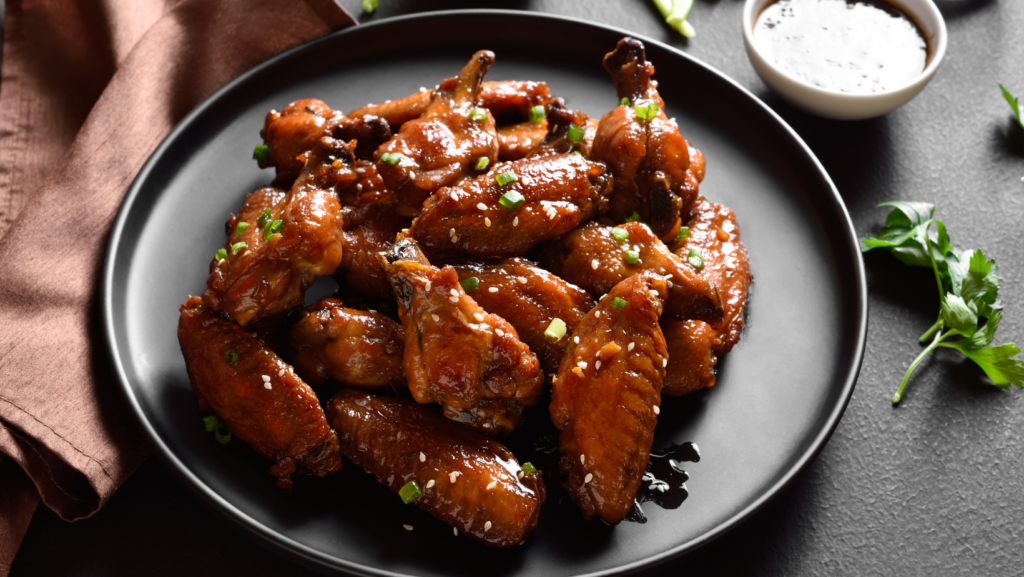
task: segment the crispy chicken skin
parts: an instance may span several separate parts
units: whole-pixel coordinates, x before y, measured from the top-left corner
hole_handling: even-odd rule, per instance
[[[580,323],[559,367],[553,386],[550,412],[553,423],[560,429],[560,465],[562,483],[587,519],[597,516],[609,523],[618,523],[631,509],[648,462],[667,359],[666,343],[658,324],[667,292],[667,283],[651,271],[643,271],[617,284]],[[621,310],[613,304],[616,297],[626,302]]]
[[[724,318],[708,325],[695,321],[677,325],[662,324],[671,351],[668,377],[665,383],[665,394],[677,396],[715,384],[713,368],[719,356],[729,351],[739,340],[743,327],[743,316],[751,277],[746,249],[740,239],[740,232],[733,210],[699,197],[693,208],[688,222],[689,237],[672,245],[676,255],[685,259],[691,250],[700,251],[704,262],[704,274],[716,284],[723,299]]]
[[[344,214],[344,250],[341,264],[334,274],[339,283],[365,296],[382,300],[390,300],[391,287],[386,274],[379,261],[379,254],[390,249],[398,233],[410,226],[412,219],[400,215],[395,212],[397,201],[385,198],[380,202],[364,202],[354,207],[346,207]]]
[[[506,124],[524,121],[528,118],[530,108],[537,105],[546,105],[550,98],[550,92],[545,83],[530,81],[489,81],[482,84],[480,95],[480,106],[489,110],[499,123]],[[422,116],[429,106],[435,90],[422,90],[407,97],[380,104],[369,104],[351,112],[349,117],[360,117],[368,115],[375,115],[387,121],[391,127],[396,127]]]
[[[405,385],[403,362],[404,336],[402,326],[381,313],[345,308],[341,300],[333,298],[325,298],[306,308],[300,319],[289,332],[288,341],[292,351],[291,359],[297,373],[311,386],[321,385],[330,378],[347,386],[367,390],[391,390]]]
[[[511,452],[496,440],[443,418],[425,407],[401,398],[380,396],[342,389],[327,404],[327,414],[340,439],[343,453],[396,494],[409,481],[416,481],[422,492],[413,503],[464,534],[487,545],[508,547],[521,543],[536,526],[546,494],[540,470],[525,475]]]
[[[482,156],[492,165],[497,161],[498,146],[493,115],[484,113],[482,118],[474,120],[474,109],[478,108],[481,83],[487,71],[494,61],[494,53],[487,51],[478,51],[455,79],[445,80],[432,94],[430,103],[423,115],[402,125],[397,134],[377,150],[377,168],[387,187],[398,192],[400,215],[413,216],[419,213],[424,201],[439,188],[453,184],[468,173],[476,172],[475,165]],[[399,155],[393,163],[384,161],[383,155]]]
[[[191,385],[201,405],[207,406],[230,427],[231,432],[262,456],[276,462],[270,469],[280,488],[292,488],[290,477],[293,472],[308,472],[321,477],[340,471],[343,465],[337,437],[329,426],[315,394],[276,354],[233,321],[218,316],[197,297],[191,297],[182,305],[178,328],[178,336]]]
[[[261,135],[270,152],[268,162],[260,163],[260,168],[275,167],[277,174],[275,184],[285,187],[290,186],[299,175],[303,167],[303,161],[300,157],[310,151],[321,138],[331,135],[332,130],[345,118],[343,114],[330,108],[326,103],[317,99],[302,99],[291,103],[279,112],[275,110],[268,112]]]
[[[618,223],[635,210],[661,239],[673,239],[681,223],[679,215],[687,212],[697,196],[699,179],[689,168],[693,154],[687,141],[682,137],[676,124],[667,118],[662,100],[656,89],[656,83],[650,80],[655,68],[646,60],[643,44],[633,38],[623,38],[614,51],[605,56],[604,65],[614,81],[619,98],[628,99],[629,105],[620,105],[602,118],[593,144],[592,159],[607,163],[615,179],[615,189],[611,198],[609,215]],[[654,103],[659,108],[656,116],[647,121],[637,117],[635,107]]]
[[[537,244],[568,233],[581,223],[605,212],[611,183],[602,164],[591,162],[574,153],[526,159],[500,164],[490,173],[441,190],[425,203],[423,211],[413,224],[410,234],[432,254],[450,252],[486,256],[517,256],[525,254]],[[499,202],[503,195],[515,191],[526,199],[518,208],[508,209]],[[516,181],[503,185],[497,183],[496,174],[509,173],[516,175]]]
[[[593,298],[585,291],[540,268],[530,261],[520,258],[507,258],[496,264],[464,264],[455,266],[460,281],[472,278],[478,279],[479,288],[468,292],[480,306],[489,312],[508,320],[516,330],[521,340],[536,354],[545,373],[555,373],[567,345],[576,327],[586,314],[595,304]],[[556,342],[552,342],[544,334],[554,318],[560,319],[566,323],[566,334]]]
[[[693,318],[712,321],[721,319],[723,314],[722,303],[717,290],[708,274],[696,271],[689,263],[670,252],[645,224],[632,222],[616,227],[608,226],[592,221],[574,230],[546,249],[545,254],[549,257],[553,273],[595,295],[607,293],[619,282],[641,271],[648,270],[670,277],[671,285],[665,311],[666,316],[682,319]],[[628,264],[626,250],[635,250],[640,258],[636,264]],[[629,235],[621,242],[611,234],[617,227]]]
[[[249,195],[239,214],[228,223],[229,236],[226,245],[227,258],[212,261],[203,301],[212,308],[226,313],[243,326],[302,306],[305,291],[316,277],[333,273],[342,260],[343,244],[341,207],[332,189],[349,185],[355,178],[351,149],[344,143],[324,136],[308,155],[302,173],[286,195],[280,189],[264,188]],[[280,228],[276,234],[267,234],[268,227],[279,220]],[[263,211],[270,211],[270,216],[262,227],[259,223]],[[243,221],[247,225],[241,235],[238,228]]]
[[[524,407],[536,404],[542,389],[543,375],[537,358],[519,338],[514,327],[501,317],[487,312],[464,292],[455,269],[449,266],[442,269],[430,265],[414,240],[405,238],[398,241],[387,254],[380,257],[398,299],[399,311],[405,333],[404,367],[413,398],[420,403],[438,402],[442,406],[445,416],[488,433],[504,434],[513,430],[520,421]]]

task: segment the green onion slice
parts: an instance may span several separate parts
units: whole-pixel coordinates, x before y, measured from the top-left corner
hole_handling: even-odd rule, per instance
[[[229,427],[226,422],[222,421],[216,425],[214,430],[215,440],[221,444],[226,444],[231,441],[232,435]]]
[[[640,221],[640,217],[637,211],[633,211],[632,213],[625,217],[625,221],[626,223],[631,222],[636,222]]]
[[[623,299],[619,297],[614,297],[612,300],[611,305],[618,309],[623,310],[626,308],[627,302]]]
[[[685,226],[681,226],[674,240],[676,242],[687,239],[689,236],[689,228]]]
[[[533,473],[537,471],[536,467],[530,462],[527,462],[522,464],[521,468],[525,476]]]
[[[624,229],[619,228],[615,228],[611,231],[611,235],[620,242],[623,242],[627,240],[629,236],[629,232]]]
[[[529,114],[529,119],[531,123],[538,123],[545,119],[545,111],[544,106],[540,105],[536,105],[531,108]]]
[[[231,349],[225,352],[224,359],[227,365],[235,365],[238,360],[238,354],[236,349]]]
[[[624,97],[625,98],[620,99],[619,104],[621,106],[628,106],[629,104],[629,99]]]
[[[265,226],[268,221],[272,218],[272,214],[269,209],[263,211],[257,221],[257,226],[261,227]]]
[[[631,265],[637,264],[639,261],[639,255],[638,251],[630,250],[624,251],[624,257],[626,262]]]
[[[238,222],[236,226],[236,236],[241,236],[249,226],[249,223],[242,221],[244,222]]]
[[[479,281],[477,277],[471,277],[460,281],[460,284],[464,290],[475,290],[479,288]]]
[[[411,503],[421,496],[422,492],[418,483],[414,480],[406,483],[399,491],[399,495],[404,503],[407,504]]]
[[[481,121],[486,120],[487,116],[487,111],[482,108],[475,108],[470,111],[469,116],[470,120],[477,122]],[[532,110],[531,112],[531,118],[532,116]]]
[[[518,180],[517,176],[512,172],[505,172],[494,176],[499,186],[504,186],[510,183],[514,182]]]
[[[372,14],[376,10],[378,6],[379,0],[362,0],[362,8],[364,12],[368,14]]]
[[[487,157],[480,157],[477,161],[475,165],[476,170],[483,170],[488,167],[490,163],[490,159]]]
[[[690,249],[687,258],[687,262],[697,270],[701,270],[704,266],[704,260],[702,254],[699,250],[695,249]]]
[[[247,243],[243,241],[232,245],[231,248],[232,255],[236,255],[243,250],[247,248]]]
[[[649,121],[656,117],[659,111],[658,104],[651,102],[645,105],[636,105],[634,108],[636,118],[642,121]]]
[[[402,159],[403,155],[396,153],[384,153],[380,156],[379,160],[393,166],[399,163]]]
[[[562,320],[558,318],[554,318],[545,331],[544,334],[551,342],[557,343],[565,336],[567,328],[566,323]]]
[[[263,233],[263,237],[265,241],[269,241],[272,236],[280,232],[283,224],[283,220],[273,220],[264,228]]]
[[[215,252],[215,258],[218,262],[225,259],[227,255],[227,253],[226,249],[222,248]]]
[[[216,415],[209,415],[202,418],[205,429],[207,433],[213,432],[219,423],[220,421]]]
[[[570,124],[569,129],[568,127],[567,137],[569,141],[575,144],[581,143],[584,137],[585,133],[583,129],[579,126],[575,124]]]
[[[525,202],[525,198],[519,193],[515,191],[510,191],[502,195],[498,203],[507,209],[512,210],[518,209]]]
[[[268,146],[264,144],[260,144],[255,146],[252,158],[262,164],[268,163],[270,152],[270,150]]]

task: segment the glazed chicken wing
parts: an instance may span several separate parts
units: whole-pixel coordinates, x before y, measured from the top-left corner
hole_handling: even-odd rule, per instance
[[[714,321],[722,318],[723,310],[717,289],[707,274],[699,272],[690,264],[669,251],[648,227],[638,222],[631,222],[614,228],[591,221],[576,229],[546,249],[554,274],[596,295],[604,294],[621,281],[641,271],[649,270],[670,278],[665,316],[683,319],[693,318]]]
[[[739,340],[743,325],[743,316],[751,277],[746,250],[741,240],[735,214],[727,207],[699,198],[694,206],[687,224],[689,232],[688,238],[673,244],[675,254],[684,259],[690,258],[692,250],[703,263],[704,274],[715,283],[723,300],[724,318],[708,325],[695,321],[676,326],[662,325],[671,350],[670,372],[665,384],[666,395],[677,396],[715,384],[713,369],[719,356],[729,351]],[[673,354],[678,350],[682,355]]]
[[[618,283],[580,323],[566,351],[553,384],[550,412],[553,423],[561,430],[560,441],[562,483],[587,519],[597,516],[609,523],[617,523],[628,513],[633,504],[648,462],[668,357],[665,340],[658,324],[667,292],[666,282],[649,270]]]
[[[498,145],[493,116],[479,108],[479,97],[482,80],[494,59],[493,52],[478,51],[455,79],[447,79],[432,94],[430,103],[423,115],[402,125],[397,135],[380,147],[377,152],[377,167],[387,187],[398,192],[400,213],[406,216],[415,216],[421,209],[424,201],[439,188],[453,184],[469,172],[476,171],[476,164],[484,157],[490,165],[497,161]]]
[[[402,326],[383,314],[346,308],[339,299],[325,298],[306,308],[302,317],[289,332],[288,340],[293,352],[291,356],[296,372],[311,386],[321,385],[330,378],[345,385],[366,390],[390,390],[404,385],[403,355],[404,337]]]
[[[344,252],[341,264],[334,275],[340,284],[368,297],[390,301],[391,286],[379,259],[379,254],[390,249],[394,242],[397,234],[410,226],[412,219],[400,215],[395,212],[397,201],[385,201],[378,202],[364,202],[358,206],[346,209],[344,213]]]
[[[520,338],[538,358],[545,373],[555,373],[573,332],[586,313],[595,306],[594,300],[587,292],[542,269],[529,261],[519,258],[507,258],[496,264],[467,264],[455,266],[461,282],[473,278],[477,279],[478,288],[466,292],[484,309],[509,321],[516,330]],[[565,335],[554,342],[544,334],[554,319],[559,319],[566,324]]]
[[[583,112],[568,109],[565,102],[562,98],[555,98],[549,104],[547,110],[547,119],[548,131],[545,135],[542,143],[534,149],[533,154],[540,156],[578,152],[586,158],[590,157],[591,147],[596,131],[597,124],[592,122]],[[587,136],[587,126],[591,127],[589,140]]]
[[[410,234],[433,254],[451,252],[485,256],[516,256],[525,254],[538,243],[566,234],[581,223],[604,212],[607,205],[606,197],[611,185],[604,166],[574,154],[565,154],[527,159],[500,164],[490,173],[441,190],[425,203],[423,211],[413,224]],[[503,174],[516,179],[503,185],[497,178]],[[504,195],[520,195],[521,202],[513,204]]]
[[[499,146],[499,160],[504,161],[522,159],[529,155],[543,143],[548,133],[548,120],[542,120],[538,122],[527,121],[510,125],[501,126],[496,129]]]
[[[646,60],[643,44],[633,38],[623,38],[614,51],[605,56],[604,65],[614,81],[619,98],[628,100],[628,105],[620,105],[601,119],[593,145],[592,158],[607,163],[615,179],[615,186],[610,205],[610,216],[619,223],[635,211],[659,237],[666,240],[674,238],[681,222],[678,215],[687,212],[697,196],[699,180],[689,169],[692,155],[688,142],[680,135],[677,125],[666,117],[663,102],[651,77],[655,68]],[[703,168],[701,156],[701,176]]]
[[[438,402],[448,418],[467,424],[488,433],[502,434],[510,432],[520,421],[524,407],[535,405],[541,393],[543,374],[536,356],[519,339],[516,330],[504,319],[486,311],[464,292],[453,267],[439,268],[430,265],[414,240],[401,238],[381,260],[397,297],[405,335],[404,366],[412,398],[421,403]]]
[[[511,452],[496,440],[445,419],[425,407],[400,398],[379,396],[343,389],[328,402],[327,411],[331,424],[338,433],[343,453],[395,493],[408,483],[415,481],[422,492],[413,504],[456,529],[456,534],[463,534],[488,545],[506,547],[521,543],[536,526],[545,491],[541,472],[537,470],[525,474]]]
[[[259,164],[261,168],[275,167],[277,175],[274,184],[287,187],[291,185],[301,172],[304,162],[300,157],[309,152],[320,139],[326,136],[330,136],[332,131],[344,118],[343,114],[332,109],[325,103],[317,99],[302,99],[291,103],[279,112],[273,109],[267,114],[261,134],[265,144],[269,149],[269,159]]]
[[[316,277],[333,273],[342,259],[343,243],[341,207],[332,189],[346,186],[355,179],[351,149],[344,143],[324,136],[308,155],[302,173],[286,195],[280,189],[264,188],[249,195],[239,214],[228,223],[229,235],[224,258],[212,260],[203,301],[214,310],[225,312],[242,326],[302,306],[305,291]]]
[[[230,427],[231,432],[262,456],[275,462],[270,471],[278,478],[277,486],[289,489],[293,484],[290,477],[293,472],[308,472],[321,477],[340,471],[343,467],[337,437],[329,426],[315,394],[275,353],[233,321],[218,316],[197,297],[191,297],[181,308],[178,336],[192,388],[203,407],[208,407]]]

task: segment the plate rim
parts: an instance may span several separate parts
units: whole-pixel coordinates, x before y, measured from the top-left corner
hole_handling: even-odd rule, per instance
[[[690,553],[716,540],[747,521],[781,493],[825,447],[847,408],[862,366],[866,345],[868,310],[866,275],[853,222],[838,190],[819,159],[795,130],[777,113],[749,90],[718,69],[668,44],[619,27],[568,16],[510,9],[458,9],[407,14],[349,27],[306,42],[261,62],[230,81],[206,98],[181,119],[153,151],[128,188],[113,222],[104,257],[101,278],[101,312],[105,349],[115,374],[118,388],[137,422],[146,433],[159,456],[180,479],[216,510],[252,533],[305,562],[322,568],[375,577],[404,577],[412,575],[362,565],[312,548],[266,526],[229,502],[197,477],[187,465],[172,452],[147,418],[120,359],[121,349],[116,338],[113,299],[117,254],[132,207],[140,197],[142,186],[167,149],[188,126],[224,95],[263,70],[314,46],[362,30],[380,28],[413,20],[421,21],[459,17],[510,17],[542,20],[557,25],[595,29],[635,38],[680,57],[716,76],[760,108],[786,132],[811,160],[832,194],[826,199],[846,222],[845,236],[849,243],[856,281],[856,334],[851,362],[843,380],[839,399],[806,450],[766,491],[740,511],[695,538],[655,555],[623,565],[578,576],[599,577],[647,570]]]

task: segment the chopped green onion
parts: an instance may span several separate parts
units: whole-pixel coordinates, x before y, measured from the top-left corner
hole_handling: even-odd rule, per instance
[[[512,172],[505,172],[494,176],[499,186],[504,186],[510,183],[514,182],[518,180],[517,176]]]
[[[689,228],[685,226],[681,226],[674,240],[676,242],[687,239],[689,236]]]
[[[642,121],[649,121],[656,117],[659,111],[658,104],[651,102],[645,105],[636,105],[634,108],[636,118]]]
[[[570,124],[569,129],[568,127],[567,137],[569,141],[575,144],[579,144],[583,140],[585,133],[582,128],[575,124]]]
[[[540,105],[536,105],[531,108],[529,114],[529,119],[531,123],[538,123],[545,119],[545,111],[544,106]]]
[[[414,501],[420,497],[422,493],[419,484],[415,481],[409,481],[398,491],[403,503],[408,504]]]
[[[402,159],[403,155],[396,153],[384,153],[380,156],[379,160],[393,166],[399,163]]]
[[[379,0],[362,0],[362,8],[364,12],[368,14],[372,14],[376,10],[378,6]]]
[[[623,299],[619,297],[614,297],[611,303],[611,305],[618,309],[623,310],[626,308],[627,302]]]
[[[477,161],[475,165],[476,170],[483,170],[488,167],[490,163],[490,159],[487,157],[480,157]]]
[[[522,463],[521,470],[523,471],[524,475],[528,475],[533,473],[537,471],[536,467],[530,462]]]
[[[574,150],[573,153],[574,154],[581,156],[583,156],[582,152],[578,150]]]
[[[265,241],[269,241],[272,236],[280,232],[283,224],[283,220],[273,220],[264,228],[263,233],[263,237]]]
[[[270,150],[268,146],[264,144],[260,144],[255,146],[252,158],[260,163],[264,164],[268,162],[270,154]]]
[[[482,121],[487,119],[487,111],[482,108],[475,108],[470,111],[469,116],[470,120],[477,122]]]
[[[231,349],[225,352],[224,358],[227,365],[235,365],[238,360],[238,354],[236,349]]]
[[[226,422],[221,421],[216,426],[214,433],[216,441],[221,444],[226,444],[231,441],[232,435],[229,427]]]
[[[554,318],[545,331],[544,334],[551,342],[557,343],[565,336],[567,328],[566,323],[562,320],[558,318]]]
[[[241,251],[247,247],[247,243],[243,241],[244,242],[239,242],[232,245],[231,248],[232,255],[237,255]]]
[[[611,234],[614,238],[620,242],[623,242],[627,240],[629,236],[629,232],[624,229],[619,228],[615,228],[611,230]]]
[[[227,255],[227,253],[226,249],[222,248],[215,252],[215,258],[218,262],[225,259]]]
[[[637,211],[633,211],[631,214],[625,217],[625,221],[626,223],[631,222],[636,222],[640,221],[640,217]]]
[[[519,193],[515,191],[510,191],[502,195],[498,203],[507,209],[514,210],[520,207],[525,202],[525,198]]]
[[[701,270],[704,266],[704,260],[702,255],[700,251],[696,249],[690,249],[687,258],[687,262],[697,270]]]
[[[479,288],[479,281],[477,277],[471,277],[460,281],[460,284],[464,290],[475,290]]]
[[[241,236],[249,226],[249,223],[243,221],[236,224],[236,235]]]
[[[631,265],[637,264],[639,261],[639,255],[638,251],[630,250],[624,251],[624,257],[626,262]]]
[[[257,221],[257,226],[262,228],[272,218],[272,214],[269,209],[263,211]]]
[[[219,422],[218,416],[214,415],[209,415],[202,418],[203,423],[205,429],[207,433],[213,432]]]
[[[628,106],[630,102],[629,103],[629,99],[624,97],[625,98],[620,99],[619,104],[621,106]]]

